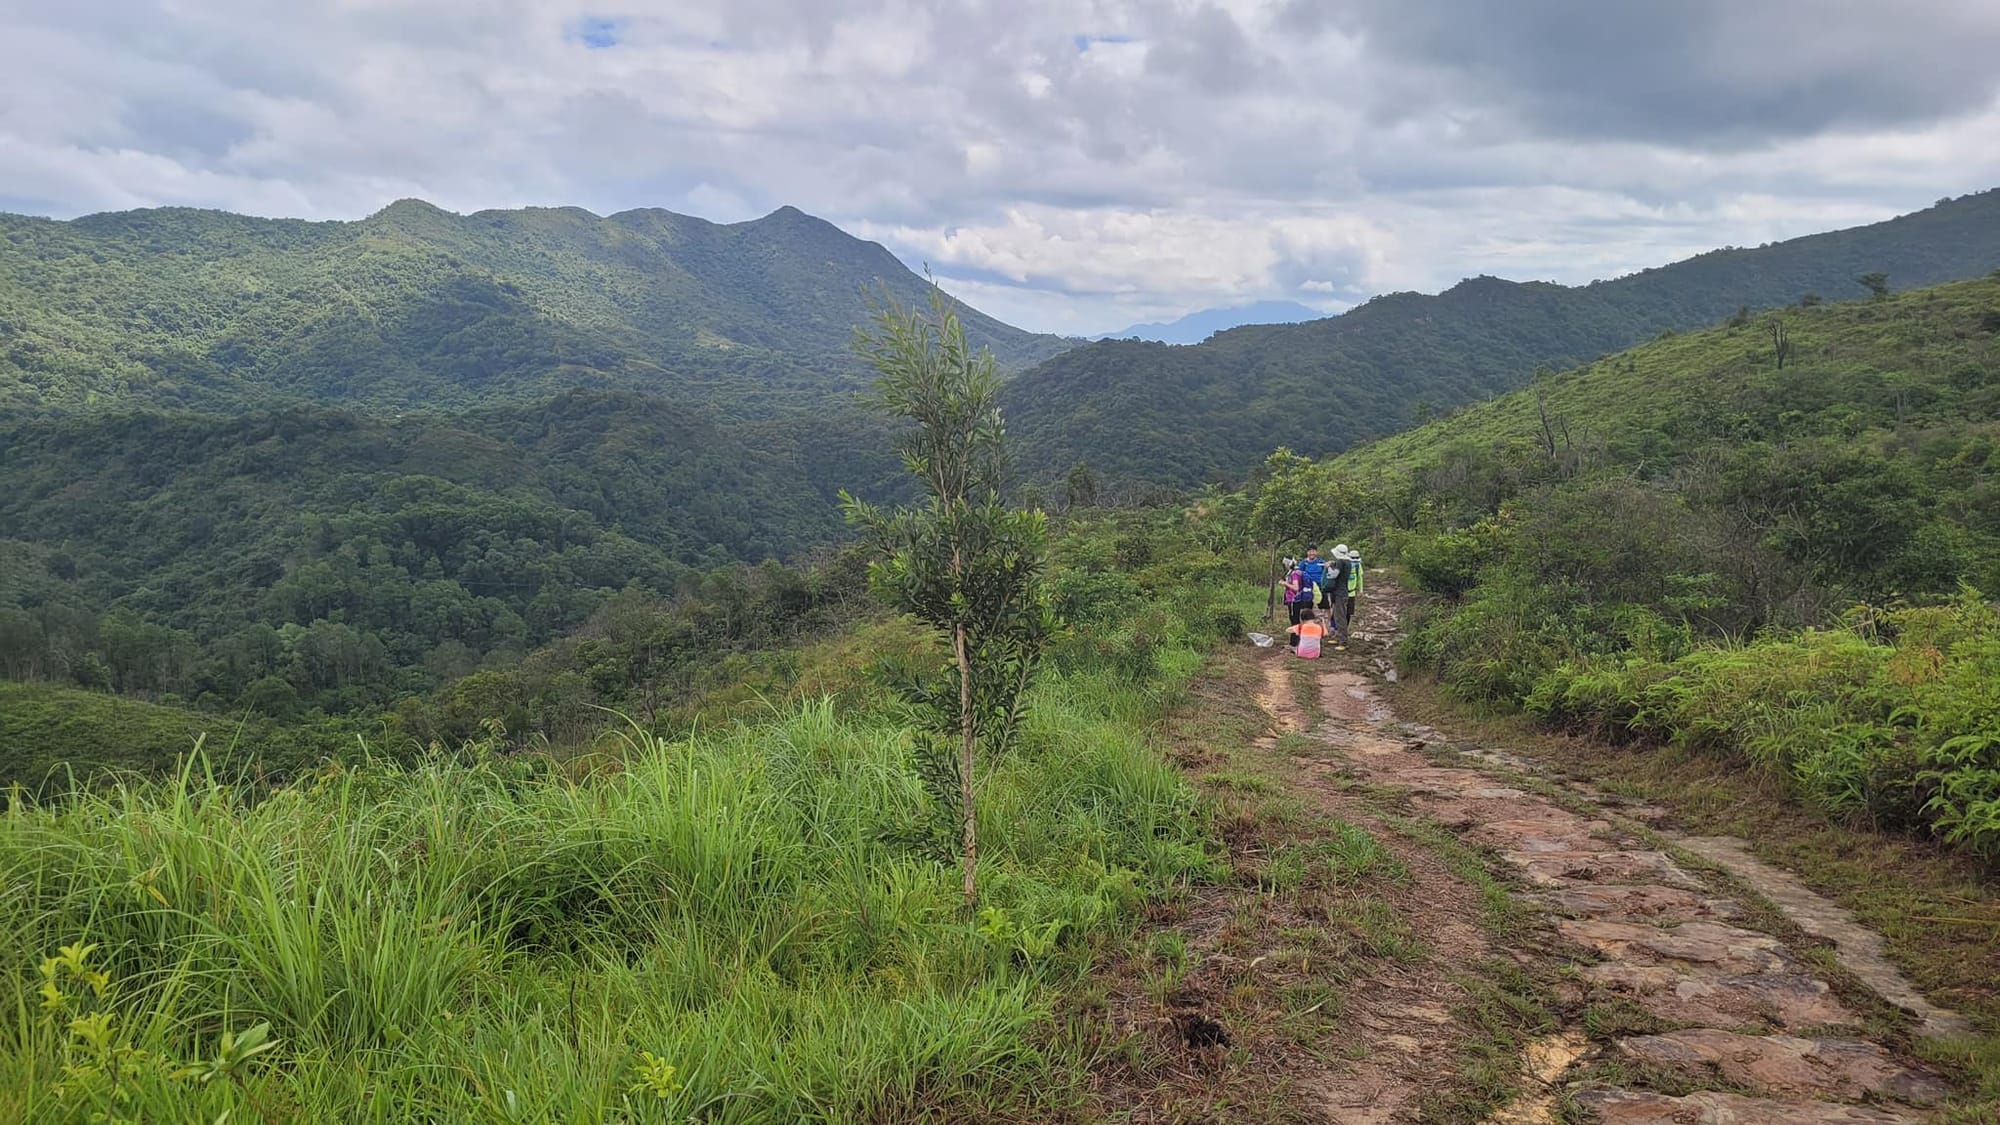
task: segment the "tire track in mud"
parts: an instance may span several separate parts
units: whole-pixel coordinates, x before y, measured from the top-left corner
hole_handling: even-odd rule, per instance
[[[1280,732],[1307,735],[1311,754],[1300,758],[1302,794],[1333,815],[1370,829],[1409,866],[1419,894],[1408,922],[1430,954],[1405,980],[1372,981],[1350,1024],[1373,1039],[1365,1058],[1315,1088],[1317,1109],[1330,1121],[1368,1123],[1413,1120],[1426,1092],[1438,1086],[1440,1063],[1466,1035],[1449,1013],[1465,997],[1451,970],[1509,953],[1476,924],[1479,896],[1425,848],[1398,833],[1357,790],[1392,794],[1416,813],[1501,861],[1552,948],[1535,952],[1573,960],[1573,991],[1563,1025],[1524,1050],[1519,1096],[1488,1119],[1506,1125],[1584,1118],[1620,1125],[1888,1124],[1920,1121],[1951,1092],[1941,1077],[1867,1037],[1864,1018],[1806,960],[1756,923],[1760,912],[1685,866],[1625,817],[1648,809],[1611,811],[1581,796],[1558,801],[1531,784],[1533,766],[1498,752],[1453,750],[1436,730],[1400,722],[1364,670],[1363,654],[1393,639],[1400,598],[1387,588],[1370,600],[1377,632],[1357,636],[1357,650],[1305,665],[1281,649],[1259,654],[1263,685],[1256,695]],[[1923,1003],[1844,912],[1782,873],[1731,863],[1732,847],[1713,840],[1688,843],[1809,932],[1831,939],[1872,991],[1903,1003],[1925,1032],[1948,1032],[1962,1024]],[[1641,1014],[1648,1031],[1592,1040],[1580,1015],[1590,1004],[1607,1002]],[[1317,683],[1318,713],[1301,708],[1292,680],[1304,667]]]

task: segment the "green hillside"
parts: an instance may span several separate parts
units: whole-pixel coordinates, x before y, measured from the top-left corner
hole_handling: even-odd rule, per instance
[[[0,680],[0,786],[17,784],[34,791],[67,790],[73,776],[79,782],[108,773],[154,778],[201,746],[207,763],[227,779],[242,775],[274,780],[293,777],[353,748],[352,740],[330,726],[314,729],[283,726],[257,716],[207,714],[46,683],[22,684]]]
[[[1343,477],[1376,482],[1407,516],[1424,503],[1445,518],[1473,520],[1536,488],[1609,476],[1648,482],[1673,494],[1770,507],[1758,522],[1766,537],[1783,537],[1805,571],[1793,577],[1845,595],[1872,596],[1893,592],[1950,592],[1960,576],[2000,588],[2000,557],[1990,554],[2000,528],[2000,461],[1988,458],[2000,433],[2000,278],[1990,277],[1905,293],[1885,300],[1784,309],[1702,332],[1667,335],[1619,354],[1537,379],[1533,385],[1344,454],[1330,463]],[[1778,367],[1774,325],[1788,345],[1784,366]],[[1818,508],[1828,509],[1826,526],[1810,523]]]
[[[0,408],[74,408],[92,404],[222,409],[313,400],[378,408],[453,408],[531,399],[570,389],[626,389],[691,395],[741,410],[795,405],[800,394],[856,388],[864,377],[846,344],[874,292],[907,304],[922,300],[926,284],[884,249],[789,207],[752,222],[721,225],[656,209],[599,217],[575,208],[450,213],[407,199],[357,223],[268,220],[210,211],[163,209],[93,215],[68,222],[0,214]],[[967,308],[968,334],[1014,368],[1047,358],[1067,342],[1023,332]]]
[[[852,648],[835,658],[856,698],[771,702],[753,721],[720,723],[672,740],[634,731],[612,767],[589,772],[547,754],[444,754],[414,763],[350,762],[279,790],[177,776],[12,807],[0,820],[0,1002],[25,1016],[0,1022],[0,1120],[41,1122],[273,1120],[862,1122],[1083,1120],[1094,1060],[1113,1051],[1078,1040],[1050,1049],[1072,991],[1156,911],[1230,874],[1206,801],[1167,759],[1154,728],[1202,667],[1216,608],[1245,602],[1254,591],[1225,575],[1231,560],[1193,551],[1132,597],[1157,606],[1142,623],[1107,625],[1044,669],[1023,709],[1023,739],[1006,754],[987,752],[978,795],[981,913],[962,912],[957,874],[920,830],[937,815],[910,746],[923,735],[864,664],[881,653]],[[107,742],[187,752],[160,709],[71,692],[0,686],[0,738],[59,730],[58,704],[77,702]],[[84,1055],[75,1027],[116,1038],[103,1054]],[[1377,960],[1360,948],[1340,964]]]
[[[1982,591],[2000,590],[2000,274],[1876,300],[1778,311],[1725,327],[1670,337],[1535,382],[1534,386],[1317,465],[1280,464],[1259,492],[1267,510],[1282,496],[1307,496],[1325,530],[1354,540],[1374,528],[1379,550],[1434,599],[1410,630],[1402,655],[1464,698],[1521,707],[1549,722],[1613,737],[1676,744],[1783,777],[1798,797],[1840,818],[1919,833],[2000,860],[2000,619]]]
[[[1665,332],[1714,324],[1738,310],[1794,305],[1811,294],[1838,301],[1864,293],[1856,278],[1882,271],[1896,290],[1981,275],[2000,265],[2000,189],[1952,201],[1888,222],[1755,248],[1721,250],[1627,277],[1578,287],[1477,277],[1434,297],[1410,293],[1386,295],[1338,317],[1308,323],[1237,328],[1191,348],[1113,340],[1075,348],[1015,378],[1004,400],[1022,464],[1049,478],[1084,459],[1111,481],[1188,485],[1241,476],[1277,444],[1313,455],[1332,453],[1402,430],[1431,412],[1464,405],[1521,385],[1538,366],[1565,367]]]
[[[544,643],[581,624],[601,602],[628,586],[670,595],[704,570],[737,559],[798,558],[841,534],[837,489],[892,498],[902,486],[887,424],[857,412],[775,421],[721,421],[708,409],[679,407],[649,395],[574,392],[537,406],[497,408],[449,419],[372,417],[316,406],[230,416],[158,413],[61,415],[0,425],[0,675],[56,679],[129,693],[204,695],[232,704],[274,674],[302,699],[334,711],[380,704],[392,696]]]

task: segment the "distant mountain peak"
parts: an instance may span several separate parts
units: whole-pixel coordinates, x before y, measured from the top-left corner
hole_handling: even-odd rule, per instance
[[[422,217],[427,218],[443,216],[449,217],[453,214],[425,200],[413,197],[405,197],[392,202],[369,217],[375,219],[407,217]]]
[[[790,236],[805,235],[811,237],[836,237],[844,242],[866,243],[831,222],[790,205],[784,205],[759,218],[733,225],[750,230]]]
[[[870,293],[911,305],[927,299],[929,285],[886,250],[789,205],[748,223],[719,224],[658,209],[602,217],[577,207],[489,208],[466,216],[408,197],[356,222],[304,223],[189,210],[120,212],[46,226],[30,252],[0,255],[0,294],[23,291],[30,270],[58,270],[64,283],[40,287],[29,305],[6,308],[8,327],[34,341],[60,341],[80,323],[90,325],[88,363],[54,364],[69,345],[0,350],[0,413],[13,406],[79,408],[106,401],[214,408],[313,400],[395,409],[465,407],[522,401],[577,387],[677,391],[717,401],[779,401],[858,388],[869,374],[850,349],[851,330],[868,318]],[[966,307],[960,311],[969,337],[1018,371],[1074,343],[1026,332]],[[38,221],[0,216],[0,246],[12,246],[12,230]],[[209,268],[219,255],[232,262],[228,272]],[[26,371],[13,357],[31,355]]]
[[[1250,325],[1292,323],[1323,318],[1328,314],[1288,299],[1255,302],[1238,306],[1212,308],[1190,313],[1173,321],[1136,324],[1120,331],[1106,334],[1097,339],[1124,339],[1134,337],[1150,341],[1173,344],[1196,344],[1217,332]]]

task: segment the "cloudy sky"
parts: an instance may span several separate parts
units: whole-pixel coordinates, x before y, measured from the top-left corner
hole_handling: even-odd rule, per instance
[[[1388,289],[1435,290],[1473,273],[1577,282],[1617,274],[1723,244],[1745,245],[1879,219],[2000,183],[2000,6],[1996,0],[804,0],[310,0],[0,0],[0,209],[61,216],[163,203],[212,206],[266,215],[354,219],[407,195],[455,209],[573,203],[601,213],[654,205],[733,222],[791,203],[886,245],[985,309],[1029,328],[1082,333],[1258,298],[1290,298],[1332,310]]]

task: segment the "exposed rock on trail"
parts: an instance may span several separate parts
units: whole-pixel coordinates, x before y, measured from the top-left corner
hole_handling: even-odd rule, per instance
[[[1601,1088],[1584,1091],[1576,1096],[1576,1103],[1606,1125],[1893,1125],[1914,1120],[1910,1115],[1875,1107],[1804,1101],[1782,1101],[1718,1092],[1705,1092],[1679,1097],[1626,1090]]]
[[[1934,1103],[1949,1091],[1934,1075],[1899,1064],[1877,1045],[1850,1039],[1808,1039],[1779,1034],[1756,1036],[1714,1029],[1696,1028],[1666,1034],[1625,1038],[1617,1046],[1622,1055],[1632,1060],[1698,1078],[1710,1070],[1731,1085],[1779,1095],[1858,1100],[1877,1092],[1916,1104]]]
[[[1684,843],[1770,904],[1752,908],[1700,871],[1684,866],[1642,826],[1658,810],[1619,808],[1592,795],[1552,795],[1531,766],[1502,753],[1449,751],[1438,731],[1402,724],[1362,670],[1368,645],[1306,667],[1280,650],[1259,655],[1266,677],[1258,698],[1281,730],[1307,733],[1315,746],[1302,762],[1311,799],[1359,821],[1349,790],[1400,793],[1408,808],[1500,860],[1574,964],[1576,1023],[1528,1045],[1517,1099],[1490,1119],[1502,1123],[1556,1120],[1557,1106],[1608,1122],[1732,1125],[1791,1122],[1837,1125],[1917,1121],[1950,1090],[1942,1078],[1867,1037],[1862,1018],[1809,962],[1756,922],[1774,907],[1810,935],[1833,942],[1845,967],[1871,991],[1917,1016],[1921,1033],[1957,1030],[1963,1022],[1928,1005],[1881,955],[1879,938],[1792,878],[1714,840]],[[1354,1081],[1323,1105],[1333,1122],[1405,1120],[1411,1103],[1379,1065],[1367,1075],[1383,1100],[1368,1103],[1369,1082]],[[1589,1003],[1621,1004],[1650,1018],[1655,1033],[1590,1038],[1580,1016]],[[1319,714],[1306,716],[1283,681],[1309,674],[1317,681]],[[1378,627],[1394,628],[1394,595],[1373,597],[1370,612]],[[1413,918],[1420,938],[1441,919]]]
[[[1883,955],[1881,936],[1865,928],[1850,912],[1814,893],[1796,878],[1753,857],[1744,841],[1723,837],[1690,837],[1677,840],[1678,846],[1724,868],[1778,906],[1792,922],[1811,935],[1833,942],[1845,967],[1882,998],[1920,1017],[1925,1035],[1963,1034],[1971,1029],[1965,1018],[1930,1004]]]

